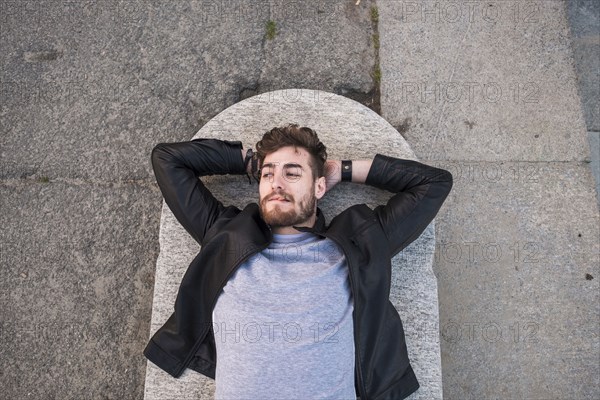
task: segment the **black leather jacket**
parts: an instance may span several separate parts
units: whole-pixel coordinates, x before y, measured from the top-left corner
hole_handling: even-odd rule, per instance
[[[420,236],[436,215],[452,187],[452,175],[447,171],[410,160],[399,159],[376,154],[365,183],[394,193],[387,203],[372,209],[362,203],[351,207],[337,215],[327,226],[321,210],[317,209],[317,220],[313,228],[296,228],[330,238],[342,248],[349,266],[349,278],[354,301],[355,377],[356,392],[361,400],[382,399],[403,399],[418,389],[419,384],[409,361],[401,319],[389,298],[391,279],[391,258]],[[184,228],[201,246],[201,250],[188,267],[178,291],[174,312],[166,322],[153,336],[144,350],[144,356],[177,379],[187,367],[214,379],[217,360],[212,325],[212,311],[218,296],[231,275],[246,259],[267,247],[272,239],[271,229],[260,217],[257,203],[251,203],[242,210],[234,206],[225,206],[210,193],[198,177],[216,174],[245,174],[241,150],[242,142],[211,139],[196,139],[188,142],[160,143],[153,149],[151,159],[156,178],[167,205]]]

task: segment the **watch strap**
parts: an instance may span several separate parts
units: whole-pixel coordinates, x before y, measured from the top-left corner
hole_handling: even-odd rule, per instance
[[[350,160],[342,160],[341,163],[341,181],[344,182],[351,182],[352,180],[352,161]]]

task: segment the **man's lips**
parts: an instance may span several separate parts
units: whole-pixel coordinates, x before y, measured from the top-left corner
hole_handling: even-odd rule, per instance
[[[269,201],[277,201],[288,202],[290,201],[282,197],[276,196],[271,198],[270,197]]]
[[[277,201],[286,202],[290,202],[289,198],[285,197],[287,196],[278,195],[274,195],[267,200],[269,201]]]

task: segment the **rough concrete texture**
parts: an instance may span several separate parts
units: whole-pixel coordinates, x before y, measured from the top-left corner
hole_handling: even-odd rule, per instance
[[[589,0],[567,1],[567,9],[572,35],[573,52],[579,85],[581,101],[588,132],[588,137],[591,153],[591,167],[595,177],[598,206],[600,209],[600,2]]]
[[[0,216],[1,272],[1,348],[0,367],[3,392],[0,397],[7,399],[35,399],[116,398],[120,392],[132,397],[131,387],[142,388],[145,362],[140,352],[147,337],[148,322],[139,315],[151,315],[148,295],[152,290],[154,263],[158,249],[156,241],[161,195],[157,188],[146,183],[122,184],[111,182],[87,182],[66,178],[58,178],[48,183],[39,183],[29,180],[4,180],[0,186],[1,210]]]
[[[452,171],[456,184],[436,222],[437,231],[434,269],[439,277],[440,320],[442,340],[442,364],[445,397],[456,399],[594,399],[600,397],[599,300],[598,288],[600,231],[593,177],[588,163],[590,154],[573,61],[565,4],[560,1],[447,3],[426,1],[417,3],[378,2],[382,16],[380,23],[382,76],[382,116],[398,127],[421,159]]]
[[[149,333],[161,199],[150,165],[150,151],[157,142],[189,139],[205,122],[229,106],[253,94],[290,87],[316,88],[343,94],[374,108],[372,71],[375,50],[370,44],[369,3],[323,2],[185,1],[1,1],[0,8],[0,163],[2,226],[1,247],[2,353],[0,369],[4,398],[102,398],[119,399],[143,397],[146,359],[141,355]],[[268,39],[265,25],[268,19],[276,21],[275,41]]]
[[[598,210],[593,208],[593,182],[586,156],[599,157],[585,147],[584,116],[590,132],[599,132],[589,118],[597,108],[597,42],[592,37],[598,29],[597,1],[464,1],[446,3],[445,14],[430,14],[434,2],[377,0],[301,1],[58,1],[0,0],[0,204],[2,228],[0,246],[0,380],[3,398],[142,399],[146,366],[142,352],[150,327],[154,267],[157,258],[161,198],[149,162],[151,147],[162,141],[188,140],[210,119],[229,106],[254,94],[292,87],[326,90],[351,98],[378,110],[377,91],[370,74],[378,56],[370,41],[373,30],[368,9],[378,3],[384,117],[399,129],[421,161],[449,168],[458,180],[445,209],[436,219],[436,249],[434,269],[440,279],[440,319],[444,394],[446,399],[594,399],[600,397],[598,334]],[[401,98],[403,73],[415,82],[463,82],[462,99],[455,102],[457,86],[450,87],[443,103],[423,86],[425,100],[405,85],[406,99]],[[265,24],[269,18],[276,22],[276,37],[268,39]],[[461,10],[460,20],[451,14],[457,5]],[[495,261],[499,245],[503,260]],[[403,6],[407,20],[398,18]]]
[[[230,140],[241,140],[246,148],[253,148],[264,132],[289,121],[313,128],[327,147],[328,157],[332,159],[361,159],[370,158],[379,153],[406,159],[415,159],[413,152],[398,132],[377,114],[355,101],[330,93],[305,89],[287,89],[253,96],[228,108],[209,121],[193,138],[216,138]],[[409,400],[442,399],[442,382],[440,353],[437,281],[432,269],[433,257],[435,247],[434,222],[432,222],[418,239],[392,259],[392,279],[390,299],[403,319],[409,356],[421,388],[410,396]],[[160,234],[160,253],[157,263],[152,317],[151,336],[165,323],[172,313],[181,277],[199,249],[195,242],[181,237],[188,235],[169,209],[163,205]],[[213,398],[214,384],[210,379],[188,369],[182,377],[175,379],[152,363],[148,363],[144,399],[149,400],[161,400],[170,396],[174,398]],[[385,204],[392,194],[357,184],[339,184],[320,201],[319,205],[328,221],[346,208],[364,202],[373,208],[380,204]],[[214,195],[226,205],[232,204],[243,210],[246,204],[258,201],[258,185],[249,186],[245,175],[237,176],[209,176],[201,179]],[[341,131],[345,140],[339,140]]]
[[[404,134],[417,154],[428,159],[454,159],[496,161],[505,160],[578,160],[587,147],[587,137],[577,134],[584,127],[574,73],[570,39],[562,1],[548,1],[524,4],[519,1],[457,3],[456,7],[449,7],[433,1],[414,3],[415,11],[404,1],[389,1],[379,4],[383,14],[380,25],[382,74],[388,78],[382,84],[382,100],[389,108],[382,113],[395,126],[405,125]]]
[[[358,100],[365,100],[374,83],[369,75],[375,51],[369,44],[371,28],[367,4],[357,7],[348,2],[327,2],[320,6],[314,1],[293,4],[243,1],[113,1],[91,2],[53,1],[6,1],[1,2],[0,23],[2,31],[0,70],[5,94],[3,98],[3,123],[12,133],[3,138],[5,149],[15,148],[26,138],[29,142],[29,152],[4,152],[5,177],[14,177],[43,170],[54,176],[70,175],[88,179],[102,175],[105,179],[148,178],[148,155],[153,143],[162,138],[186,138],[214,115],[243,98],[260,92],[291,87],[315,88],[342,94],[355,94]],[[277,40],[267,40],[265,24],[269,17],[277,22]],[[57,137],[44,132],[71,132]],[[84,145],[83,138],[94,141],[94,147]]]
[[[598,55],[600,51],[600,3],[592,0],[576,0],[567,2],[567,9],[572,35],[572,41],[575,64],[580,85],[583,110],[589,131],[600,132],[600,61]]]

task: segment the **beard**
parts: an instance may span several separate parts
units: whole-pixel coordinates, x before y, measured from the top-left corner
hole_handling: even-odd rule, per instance
[[[296,200],[292,196],[281,191],[276,192],[266,196],[261,200],[259,210],[261,216],[266,223],[275,227],[286,227],[297,226],[305,222],[313,216],[317,199],[314,193],[314,183],[313,183],[310,194],[298,203],[300,210],[298,213],[294,208],[288,211],[282,211],[280,206],[276,205],[269,211],[267,211],[267,203],[270,198],[277,196],[283,196],[293,204]]]

